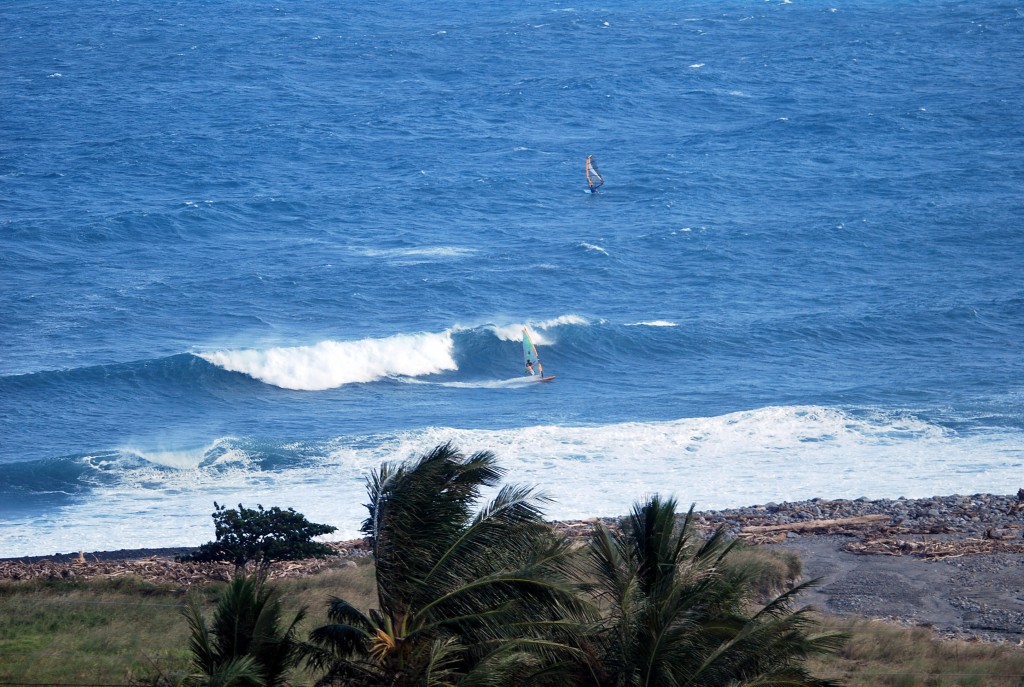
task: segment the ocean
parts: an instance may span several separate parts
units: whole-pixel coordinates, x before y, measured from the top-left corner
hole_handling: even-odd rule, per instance
[[[384,461],[405,460],[449,440],[465,452],[493,450],[511,482],[534,485],[551,499],[544,511],[553,519],[619,515],[653,492],[704,510],[800,499],[1013,493],[1024,484],[1024,4],[1017,0],[585,2],[534,0],[512,3],[161,2],[98,0],[64,3],[14,0],[0,12],[0,557],[155,546],[193,546],[213,539],[213,503],[290,507],[353,538],[366,514],[365,479]],[[534,384],[524,374],[520,331],[532,330],[550,384]],[[592,153],[607,183],[587,194],[583,160]]]

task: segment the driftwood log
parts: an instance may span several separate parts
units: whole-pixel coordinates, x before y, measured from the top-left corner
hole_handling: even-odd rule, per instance
[[[871,538],[865,541],[848,543],[843,546],[843,550],[858,554],[865,554],[899,556],[913,556],[931,560],[935,560],[987,553],[1024,553],[1024,544],[1004,540],[982,539],[969,539],[953,541],[942,541],[934,540],[914,541],[895,538]]]
[[[833,519],[822,519],[772,525],[758,526],[748,526],[741,529],[740,536],[748,536],[769,534],[781,532],[794,532],[798,533],[817,532],[825,532],[839,529],[843,529],[853,526],[877,524],[881,521],[890,520],[890,516],[882,514],[873,514],[861,516]]]

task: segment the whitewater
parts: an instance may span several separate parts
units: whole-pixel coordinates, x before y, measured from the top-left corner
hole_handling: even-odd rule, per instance
[[[366,513],[365,478],[385,461],[409,459],[443,442],[496,453],[509,481],[538,486],[552,520],[621,515],[643,496],[661,492],[704,510],[803,499],[1013,493],[1024,484],[1024,155],[1024,12],[1015,2],[734,2],[578,4],[532,0],[513,7],[447,9],[403,1],[379,7],[344,7],[315,2],[155,6],[138,0],[68,6],[29,1],[0,6],[0,343],[0,557],[200,544],[211,539],[213,503],[291,507],[354,538]],[[551,384],[535,384],[524,374],[520,333],[529,326]],[[593,154],[607,183],[598,194],[585,193],[584,159]]]

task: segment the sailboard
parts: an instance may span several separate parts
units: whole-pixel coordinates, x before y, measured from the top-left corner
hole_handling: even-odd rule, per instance
[[[604,184],[604,180],[599,171],[593,158],[593,155],[587,155],[586,162],[585,173],[590,193],[596,193],[599,187]]]
[[[536,381],[547,382],[556,379],[554,375],[545,377],[543,374],[543,368],[539,359],[539,355],[526,327],[522,327],[524,363],[526,367],[526,372]]]

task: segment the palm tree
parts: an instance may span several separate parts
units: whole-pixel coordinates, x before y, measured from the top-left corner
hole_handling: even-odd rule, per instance
[[[755,685],[822,686],[834,683],[809,676],[802,662],[809,654],[835,651],[843,639],[835,633],[811,635],[807,608],[792,612],[792,599],[806,584],[778,597],[752,615],[745,614],[747,581],[741,573],[725,573],[721,565],[733,546],[721,528],[705,540],[694,535],[692,506],[681,526],[677,526],[676,501],[655,496],[635,506],[622,531],[614,533],[599,525],[591,539],[589,574],[594,581],[591,591],[606,612],[606,623],[593,638],[586,669],[592,676],[592,684],[602,687],[651,687],[660,685],[699,687]]]
[[[190,644],[194,674],[185,681],[189,684],[217,687],[282,687],[288,684],[289,671],[301,661],[300,646],[295,639],[296,630],[305,613],[301,609],[287,627],[282,627],[282,611],[280,597],[265,584],[264,576],[239,576],[234,577],[221,595],[210,626],[203,617],[197,597],[191,596],[183,612],[189,624],[191,635]]]
[[[369,518],[362,525],[375,559],[379,608],[364,614],[347,602],[334,597],[329,608],[330,623],[311,632],[310,666],[324,673],[318,684],[407,686],[496,684],[514,674],[521,684],[545,684],[560,656],[571,651],[567,645],[590,608],[567,580],[569,550],[565,541],[554,538],[539,509],[544,497],[520,486],[502,486],[493,499],[474,515],[482,487],[496,487],[502,475],[491,452],[479,452],[466,457],[450,444],[443,444],[409,464],[387,463],[367,480]]]

